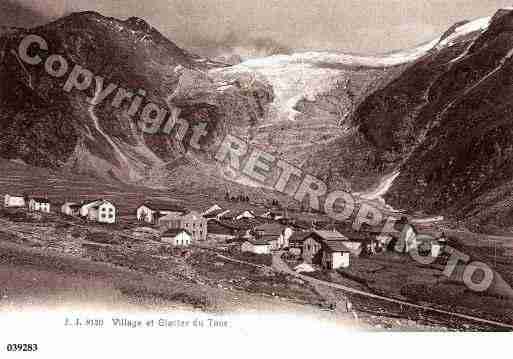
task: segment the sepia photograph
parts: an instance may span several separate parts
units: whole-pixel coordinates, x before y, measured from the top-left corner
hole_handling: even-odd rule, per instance
[[[261,357],[266,350],[274,357],[378,356],[387,358],[449,356],[481,358],[510,344],[513,320],[513,1],[473,0],[0,0],[0,200],[0,357],[17,357],[21,351],[41,358],[184,356]]]

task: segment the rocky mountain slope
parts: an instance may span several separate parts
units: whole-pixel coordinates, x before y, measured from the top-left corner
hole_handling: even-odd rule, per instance
[[[230,133],[297,164],[302,164],[306,155],[343,134],[345,130],[342,124],[354,108],[370,90],[401,73],[408,62],[417,58],[427,51],[429,44],[407,52],[381,57],[364,57],[340,54],[318,53],[280,55],[246,61],[233,67],[200,57],[179,48],[144,21],[136,18],[121,21],[91,12],[73,14],[49,24],[33,29],[9,29],[0,38],[2,53],[0,64],[0,119],[3,135],[0,141],[0,151],[4,158],[22,161],[33,166],[59,168],[103,178],[113,178],[127,182],[166,187],[171,178],[181,178],[180,173],[196,173],[199,179],[207,174],[226,180],[249,184],[246,178],[225,177],[225,171],[213,162],[212,155],[220,138]],[[186,147],[192,131],[186,133],[184,149],[174,138],[175,133],[147,135],[141,131],[137,116],[128,116],[129,102],[116,109],[112,104],[115,92],[102,103],[92,107],[86,100],[96,97],[94,82],[86,91],[62,91],[68,75],[58,79],[48,75],[43,66],[31,66],[23,63],[12,53],[26,34],[38,34],[49,42],[49,54],[61,54],[72,64],[77,64],[104,78],[104,87],[112,83],[135,93],[138,89],[145,90],[145,102],[152,102],[169,111],[177,107],[190,127],[200,122],[206,122],[208,135],[201,139],[201,150]]]
[[[342,136],[346,130],[346,121],[359,103],[372,91],[388,83],[397,76],[413,61],[424,55],[436,43],[430,43],[410,50],[379,56],[362,56],[339,53],[315,52],[282,54],[250,59],[237,65],[213,71],[233,74],[252,73],[271,85],[275,96],[266,116],[254,126],[248,134],[247,139],[254,145],[300,166],[302,165],[310,153]]]
[[[497,12],[493,17],[457,24],[447,31],[432,50],[409,67],[392,82],[368,96],[358,107],[351,119],[351,134],[341,138],[311,158],[310,166],[321,175],[343,176],[355,188],[375,183],[382,176],[396,171],[400,172],[386,196],[387,201],[397,208],[435,213],[447,213],[462,218],[470,218],[474,224],[492,223],[509,226],[513,224],[512,208],[513,150],[511,139],[513,132],[512,112],[513,40],[513,10],[505,9]],[[321,164],[314,163],[321,158]]]
[[[260,82],[253,82],[250,88],[244,87],[244,79],[227,83],[222,74],[212,77],[207,74],[208,70],[223,65],[199,57],[182,50],[141,19],[133,18],[123,21],[105,17],[93,12],[72,14],[52,23],[33,29],[12,31],[0,37],[2,56],[0,63],[0,121],[2,128],[0,152],[4,158],[20,160],[34,166],[70,169],[75,172],[132,182],[143,181],[149,172],[157,168],[164,168],[185,153],[192,131],[188,131],[183,142],[184,150],[174,139],[175,133],[147,135],[141,131],[140,116],[128,114],[130,102],[126,101],[118,107],[112,105],[115,92],[99,105],[93,106],[85,100],[97,97],[94,83],[85,91],[64,91],[63,86],[68,76],[56,78],[49,75],[43,65],[35,66],[25,64],[14,54],[21,40],[29,33],[43,37],[48,43],[48,54],[60,54],[66,58],[71,67],[77,64],[104,78],[104,87],[111,83],[135,93],[139,89],[146,91],[143,104],[152,102],[169,111],[178,108],[181,112],[180,117],[188,122],[191,127],[198,122],[208,123],[208,135],[201,139],[203,151],[197,154],[198,159],[208,158],[211,147],[223,134],[264,116],[266,106],[273,98],[272,88]]]

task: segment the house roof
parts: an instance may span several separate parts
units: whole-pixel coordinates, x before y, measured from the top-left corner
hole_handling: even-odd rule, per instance
[[[224,226],[238,230],[248,230],[252,229],[256,227],[261,223],[257,220],[253,219],[229,220],[225,220],[221,219],[219,222]]]
[[[277,240],[277,236],[272,234],[266,234],[264,235],[258,236],[258,239],[261,240],[268,242],[276,241]]]
[[[338,240],[332,241],[333,240],[329,240],[327,241],[323,241],[326,249],[327,249],[332,252],[351,252],[349,248],[341,241],[336,241]]]
[[[271,223],[266,223],[255,227],[255,231],[261,231],[265,233],[266,234],[281,235],[285,227],[282,225],[278,223],[274,222],[269,222]]]
[[[357,241],[365,241],[369,240],[373,238],[381,232],[362,232],[351,229],[347,230],[341,230],[340,233],[342,233],[348,240]]]
[[[226,210],[221,208],[222,209],[217,209],[210,212],[204,215],[204,217],[208,218],[212,218],[216,217],[221,214],[225,212],[226,212]]]
[[[339,232],[333,231],[324,231],[316,230],[310,233],[305,239],[310,237],[312,238],[321,244],[323,248],[329,251],[334,252],[351,252],[351,250],[343,243],[348,241],[346,237]]]
[[[104,201],[104,199],[100,198],[98,199],[86,201],[84,201],[83,200],[82,205],[94,204],[93,203]]]
[[[99,207],[104,204],[109,204],[113,206],[115,205],[111,202],[106,200],[101,200],[94,203],[89,203],[92,205],[91,208],[95,208],[95,209]]]
[[[155,201],[146,201],[140,206],[145,206],[153,210],[160,211],[170,211],[183,212],[187,212],[185,211],[187,210],[182,207],[177,206],[176,204],[172,204],[163,202]]]
[[[253,210],[252,209],[252,213],[258,216],[261,216],[271,211],[267,209],[258,208]]]
[[[217,211],[222,209],[219,205],[215,204],[214,204],[203,212],[202,213],[205,217],[208,214],[213,213],[211,212]]]
[[[168,214],[163,216],[158,219],[161,221],[166,221],[177,220],[181,218],[182,216],[181,214],[175,213],[171,213],[173,214]]]
[[[286,213],[282,210],[271,210],[270,213],[271,215],[276,216],[284,216],[285,214]]]
[[[296,228],[303,229],[311,229],[312,227],[311,222],[305,221],[304,220],[292,219],[291,225]]]
[[[176,220],[181,219],[188,218],[192,217],[198,219],[196,220],[205,219],[202,215],[195,211],[188,211],[184,213],[173,213],[165,215],[159,219],[162,221]]]
[[[231,234],[236,230],[233,228],[225,225],[216,220],[212,221],[208,221],[207,229],[208,233],[213,234]]]
[[[294,232],[290,238],[289,237],[289,242],[292,243],[301,243],[305,241],[308,236],[310,236],[312,232],[311,231],[308,231],[304,232]]]
[[[183,232],[187,233],[190,237],[191,235],[191,234],[188,230],[184,229],[169,229],[162,234],[162,237],[174,237]]]
[[[198,212],[193,210],[189,210],[180,216],[183,217],[195,217],[197,219],[204,219],[204,217]]]
[[[106,203],[110,204],[114,206],[115,205],[111,202],[107,200],[103,199],[96,199],[98,200],[89,201],[81,203],[81,207],[86,206],[91,206],[91,208],[96,208],[101,205],[105,203]]]
[[[252,215],[252,216],[256,216],[254,212],[251,210],[244,210],[239,212],[238,213],[237,211],[236,216],[244,215],[242,214],[248,213]]]
[[[339,232],[335,230],[330,231],[328,230],[314,230],[313,232],[315,233],[323,239],[329,241],[341,241],[348,240],[348,238]]]
[[[50,203],[50,202],[47,198],[37,197],[31,197],[30,199],[36,202],[41,203]]]
[[[246,242],[248,242],[254,245],[270,245],[269,241],[264,239],[247,239]]]

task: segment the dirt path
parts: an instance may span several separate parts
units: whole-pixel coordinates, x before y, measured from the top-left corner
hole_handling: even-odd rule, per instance
[[[282,253],[276,252],[273,256],[273,268],[306,281],[314,285],[322,285],[341,290],[348,293],[357,294],[369,298],[377,299],[383,301],[396,304],[407,307],[418,309],[429,312],[433,312],[460,318],[462,319],[495,326],[508,329],[509,330],[513,329],[513,324],[502,323],[473,316],[447,311],[426,306],[420,305],[405,301],[379,295],[359,290],[335,283],[321,280],[297,273],[290,269],[281,257]]]

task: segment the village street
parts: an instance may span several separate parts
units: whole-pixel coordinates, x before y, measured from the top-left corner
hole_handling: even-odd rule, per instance
[[[66,202],[62,207],[60,216],[45,212],[41,217],[49,220],[44,222],[30,217],[35,210],[5,211],[5,218],[1,220],[6,241],[80,258],[89,259],[156,276],[155,287],[166,286],[160,279],[169,280],[174,290],[142,290],[140,280],[134,280],[130,272],[120,274],[115,281],[124,285],[106,286],[105,293],[112,293],[101,297],[121,297],[124,302],[131,302],[139,295],[151,298],[151,302],[162,297],[171,298],[170,302],[176,302],[176,288],[187,304],[209,310],[233,311],[251,307],[282,308],[288,300],[297,312],[331,316],[337,320],[371,326],[377,328],[392,328],[419,324],[441,328],[512,330],[513,325],[501,322],[507,320],[501,316],[489,317],[487,312],[455,306],[437,300],[436,295],[419,299],[403,295],[400,290],[413,269],[403,260],[392,261],[393,254],[381,259],[384,264],[377,264],[367,258],[355,262],[357,274],[340,270],[318,271],[310,275],[297,274],[282,259],[284,245],[279,244],[285,229],[271,211],[256,214],[249,210],[240,209],[223,222],[216,211],[227,212],[218,205],[212,206],[213,213],[207,214],[217,226],[208,226],[208,219],[198,212],[182,210],[171,205],[145,202],[138,207],[135,216],[126,217],[108,227],[99,223],[100,219],[116,221],[106,215],[117,213],[116,205],[104,199],[81,205]],[[229,227],[227,223],[241,224],[241,220],[253,227],[253,234],[271,241],[245,241],[238,250],[262,256],[257,260],[237,252],[231,252],[225,242],[226,236],[233,237],[235,228]],[[20,298],[21,292],[13,282],[6,279],[7,284],[1,294],[10,300]],[[397,287],[376,286],[374,278],[365,277],[374,265],[381,276]],[[338,240],[350,242],[344,235],[336,231],[317,230],[315,234],[323,240],[337,236]],[[189,247],[186,255],[167,252],[164,244]],[[37,274],[54,281],[53,268],[30,268]],[[73,218],[77,208],[91,211],[87,223]],[[10,272],[16,272],[18,253],[4,263]],[[165,231],[161,233],[150,227],[154,222],[156,213],[166,214],[158,218]],[[178,230],[169,229],[176,219],[180,218]],[[484,249],[495,248],[485,237]],[[207,233],[218,239],[206,244]],[[84,287],[95,288],[95,282],[86,281]],[[385,278],[396,270],[399,278]],[[490,241],[504,241],[501,237],[490,237]],[[5,197],[10,201],[16,199],[23,201],[23,197]],[[190,286],[184,287],[178,285],[183,279]],[[23,261],[24,266],[33,262],[31,254],[29,262]],[[372,284],[360,286],[358,280]],[[87,291],[78,293],[79,298],[84,296]],[[422,272],[420,283],[426,281]],[[265,246],[266,252],[258,252]],[[467,237],[475,234],[464,233]]]
[[[513,325],[505,323],[498,322],[477,317],[448,311],[444,310],[416,304],[409,302],[388,297],[367,292],[348,287],[337,283],[328,282],[295,272],[286,264],[282,258],[283,252],[279,251],[273,254],[273,259],[272,266],[277,271],[285,273],[303,280],[315,286],[326,286],[335,289],[341,290],[345,292],[390,303],[398,304],[402,307],[408,307],[428,312],[432,312],[462,319],[466,321],[472,321],[508,329],[509,330],[513,329]]]

